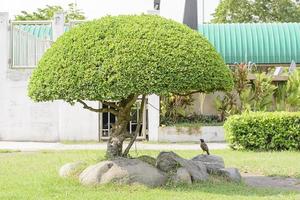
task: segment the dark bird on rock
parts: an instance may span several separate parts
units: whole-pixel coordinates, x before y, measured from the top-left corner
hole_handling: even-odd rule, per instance
[[[201,144],[200,145],[201,149],[205,152],[208,154],[206,155],[210,155],[208,146],[205,142],[204,139],[200,139]]]

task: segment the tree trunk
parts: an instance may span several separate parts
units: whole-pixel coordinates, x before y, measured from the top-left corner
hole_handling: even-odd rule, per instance
[[[122,151],[123,145],[124,140],[127,138],[131,138],[132,136],[127,130],[127,126],[129,123],[131,119],[130,115],[132,106],[135,102],[137,98],[137,96],[130,96],[130,97],[121,101],[120,105],[121,107],[116,117],[117,119],[116,123],[113,125],[107,145],[107,149],[106,156],[108,159],[112,159],[117,157],[121,157],[123,153]]]
[[[113,158],[122,156],[122,149],[124,140],[128,137],[129,137],[127,131],[127,126],[130,120],[130,118],[124,119],[117,117],[117,121],[113,126],[110,135],[110,137],[107,144],[107,148],[106,157],[110,159]],[[130,112],[129,115],[130,117]]]

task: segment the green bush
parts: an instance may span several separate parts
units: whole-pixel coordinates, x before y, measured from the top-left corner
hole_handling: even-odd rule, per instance
[[[186,26],[171,20],[152,15],[128,16],[108,16],[76,26],[61,36],[42,57],[31,77],[28,91],[30,97],[36,101],[50,101],[60,99],[72,103],[79,99],[84,100],[95,100],[99,101],[108,100],[118,101],[124,99],[133,94],[139,95],[146,94],[186,93],[190,91],[210,92],[214,91],[231,90],[233,83],[232,75],[219,54],[209,42],[202,35]]]
[[[248,113],[245,113],[241,115],[234,115],[228,118],[224,125],[226,134],[226,139],[230,144],[232,148],[237,149],[258,150],[256,151],[267,150],[300,150],[300,112],[252,112]]]
[[[231,90],[233,85],[233,80],[229,69],[219,54],[204,36],[184,25],[158,16],[151,15],[129,16],[109,16],[96,20],[84,23],[73,28],[64,34],[48,49],[39,62],[30,79],[28,87],[28,96],[36,102],[43,101],[63,100],[72,104],[77,102],[82,104],[83,108],[95,112],[112,112],[118,120],[113,125],[107,147],[107,157],[111,158],[122,156],[126,157],[141,127],[140,121],[134,134],[128,134],[127,127],[131,117],[131,110],[138,96],[142,96],[142,102],[145,102],[145,96],[151,94],[161,95],[170,93],[185,94],[198,91],[207,92]],[[99,101],[110,108],[90,107],[84,100]],[[122,153],[123,141],[130,138],[130,143]],[[142,109],[139,116],[143,116]]]

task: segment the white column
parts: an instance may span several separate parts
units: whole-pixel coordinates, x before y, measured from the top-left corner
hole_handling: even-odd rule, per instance
[[[66,102],[60,101],[59,104],[59,140],[62,141],[66,140],[75,141],[91,141],[89,140],[98,141],[99,139],[98,122],[99,116],[98,118],[98,113],[93,112],[83,109],[81,104],[76,104],[72,106]],[[65,21],[63,13],[56,13],[53,18],[52,26],[53,34],[53,41],[57,41],[57,38],[64,34],[64,25]],[[97,102],[90,102],[86,102],[93,107],[97,108],[100,104]]]
[[[7,71],[9,58],[9,14],[6,12],[0,12],[0,80],[4,78],[5,76],[5,72]]]
[[[55,40],[64,33],[64,22],[65,24],[64,14],[62,13],[58,13],[54,14],[52,25],[53,35],[53,41],[57,41]]]
[[[148,129],[149,141],[158,141],[159,128],[160,120],[160,97],[154,94],[148,97]]]

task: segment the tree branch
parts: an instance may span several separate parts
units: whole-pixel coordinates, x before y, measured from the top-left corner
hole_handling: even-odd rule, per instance
[[[97,113],[102,112],[102,113],[105,112],[109,112],[115,115],[118,115],[118,111],[114,110],[116,109],[108,108],[103,108],[99,109],[93,108],[87,105],[84,101],[80,100],[78,100],[76,101],[82,104],[84,109],[87,109],[94,112],[99,112]]]
[[[142,125],[143,118],[143,114],[146,96],[144,94],[142,97],[141,106],[139,112],[139,119],[137,123],[137,126],[132,138],[131,139],[128,145],[124,151],[123,156],[124,157],[126,157],[128,155],[129,151],[137,137],[141,129]]]
[[[101,101],[101,103],[111,107],[117,110],[120,110],[120,108],[117,104],[116,106],[116,103],[113,102]]]

